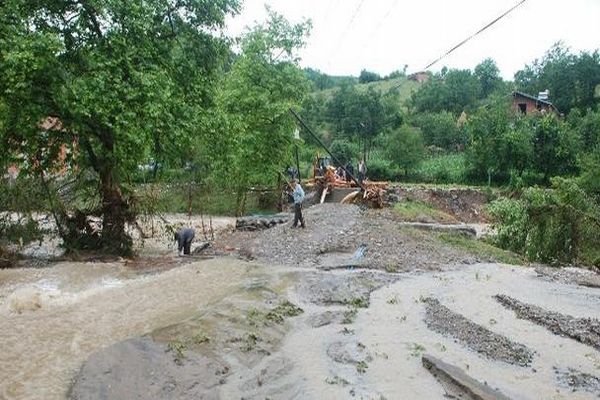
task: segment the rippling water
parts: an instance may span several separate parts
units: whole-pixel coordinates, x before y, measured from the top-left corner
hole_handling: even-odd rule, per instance
[[[71,380],[87,357],[96,350],[126,338],[146,333],[156,328],[174,323],[186,318],[202,307],[230,293],[240,282],[249,268],[247,264],[234,259],[225,258],[188,264],[164,272],[145,275],[123,263],[61,263],[49,268],[0,270],[0,398],[13,399],[59,399],[65,397]]]

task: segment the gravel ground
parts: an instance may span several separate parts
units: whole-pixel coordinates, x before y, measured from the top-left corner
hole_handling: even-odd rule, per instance
[[[398,280],[397,275],[381,273],[369,271],[358,271],[352,272],[350,271],[345,273],[328,273],[324,272],[308,273],[302,275],[296,289],[301,298],[314,304],[327,306],[330,305],[354,305],[358,304],[362,307],[368,307],[371,292]]]
[[[600,288],[600,273],[579,268],[568,267],[564,268],[559,268],[544,266],[537,266],[535,270],[539,277],[546,278],[546,279],[562,283],[573,284],[590,287]]]
[[[550,311],[547,311],[537,306],[521,302],[511,297],[504,295],[497,295],[493,297],[504,306],[515,311],[517,318],[528,320],[545,327],[555,334],[571,338],[600,350],[600,320],[593,318],[579,318]]]
[[[522,366],[528,366],[532,363],[533,352],[524,345],[514,342],[504,336],[494,333],[459,314],[453,312],[442,304],[435,298],[427,298],[423,300],[426,307],[426,314],[425,321],[429,329],[444,335],[450,335],[465,346],[491,359],[502,361],[512,364]]]
[[[554,367],[554,370],[558,381],[561,386],[571,388],[574,392],[579,390],[597,394],[600,398],[600,378],[596,376],[581,372],[571,368],[563,369]]]
[[[233,232],[223,240],[222,247],[239,249],[240,254],[249,258],[278,264],[305,267],[318,267],[335,268],[335,263],[342,265],[360,265],[365,268],[382,269],[392,272],[399,272],[415,270],[442,270],[452,265],[473,263],[477,261],[475,257],[461,250],[443,245],[426,233],[402,227],[393,217],[389,210],[362,210],[357,206],[325,203],[310,207],[304,210],[306,229],[292,229],[289,223],[276,226],[268,230],[251,232]],[[366,251],[359,264],[353,257],[357,249],[362,246],[366,246]]]

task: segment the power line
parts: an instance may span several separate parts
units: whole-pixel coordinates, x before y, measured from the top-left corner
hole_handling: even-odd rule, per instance
[[[360,0],[351,17],[351,18],[336,43],[335,47],[332,49],[331,56],[332,57],[340,47],[341,44],[344,38],[350,27],[354,21],[360,10],[365,0]]]
[[[527,0],[521,0],[521,1],[487,24],[482,28],[459,43],[435,60],[422,69],[426,70],[441,60],[473,38],[481,33],[493,25],[501,19],[523,4]]]
[[[367,36],[366,40],[363,41],[362,49],[364,49],[370,42],[372,38],[379,30],[383,25],[384,23],[391,14],[398,4],[398,0],[394,0],[392,4],[387,10],[383,16],[375,26],[375,28],[371,30],[370,34]]]
[[[516,4],[512,7],[500,15],[473,34],[466,38],[439,57],[435,60],[424,67],[421,71],[425,71],[440,61],[454,51],[469,41],[473,38],[489,28],[497,22],[506,16],[527,1],[525,0],[521,0]],[[404,81],[394,86],[387,92],[389,93],[393,90],[397,89],[403,85],[405,81]]]

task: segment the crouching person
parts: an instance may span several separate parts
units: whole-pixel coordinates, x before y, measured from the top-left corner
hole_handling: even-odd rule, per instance
[[[178,253],[181,257],[183,249],[183,254],[190,255],[191,251],[191,244],[195,236],[195,230],[191,228],[183,228],[175,233],[174,237],[178,244]]]

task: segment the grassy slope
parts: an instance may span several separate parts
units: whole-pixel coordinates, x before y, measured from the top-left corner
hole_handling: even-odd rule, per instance
[[[357,84],[356,86],[358,90],[367,90],[370,86],[384,94],[396,87],[399,93],[399,101],[401,105],[404,105],[414,91],[416,91],[421,84],[417,82],[409,80],[405,78],[394,78],[396,79],[384,80],[362,84]],[[314,92],[312,93],[319,94],[323,95],[325,99],[330,99],[337,88],[338,87]]]

